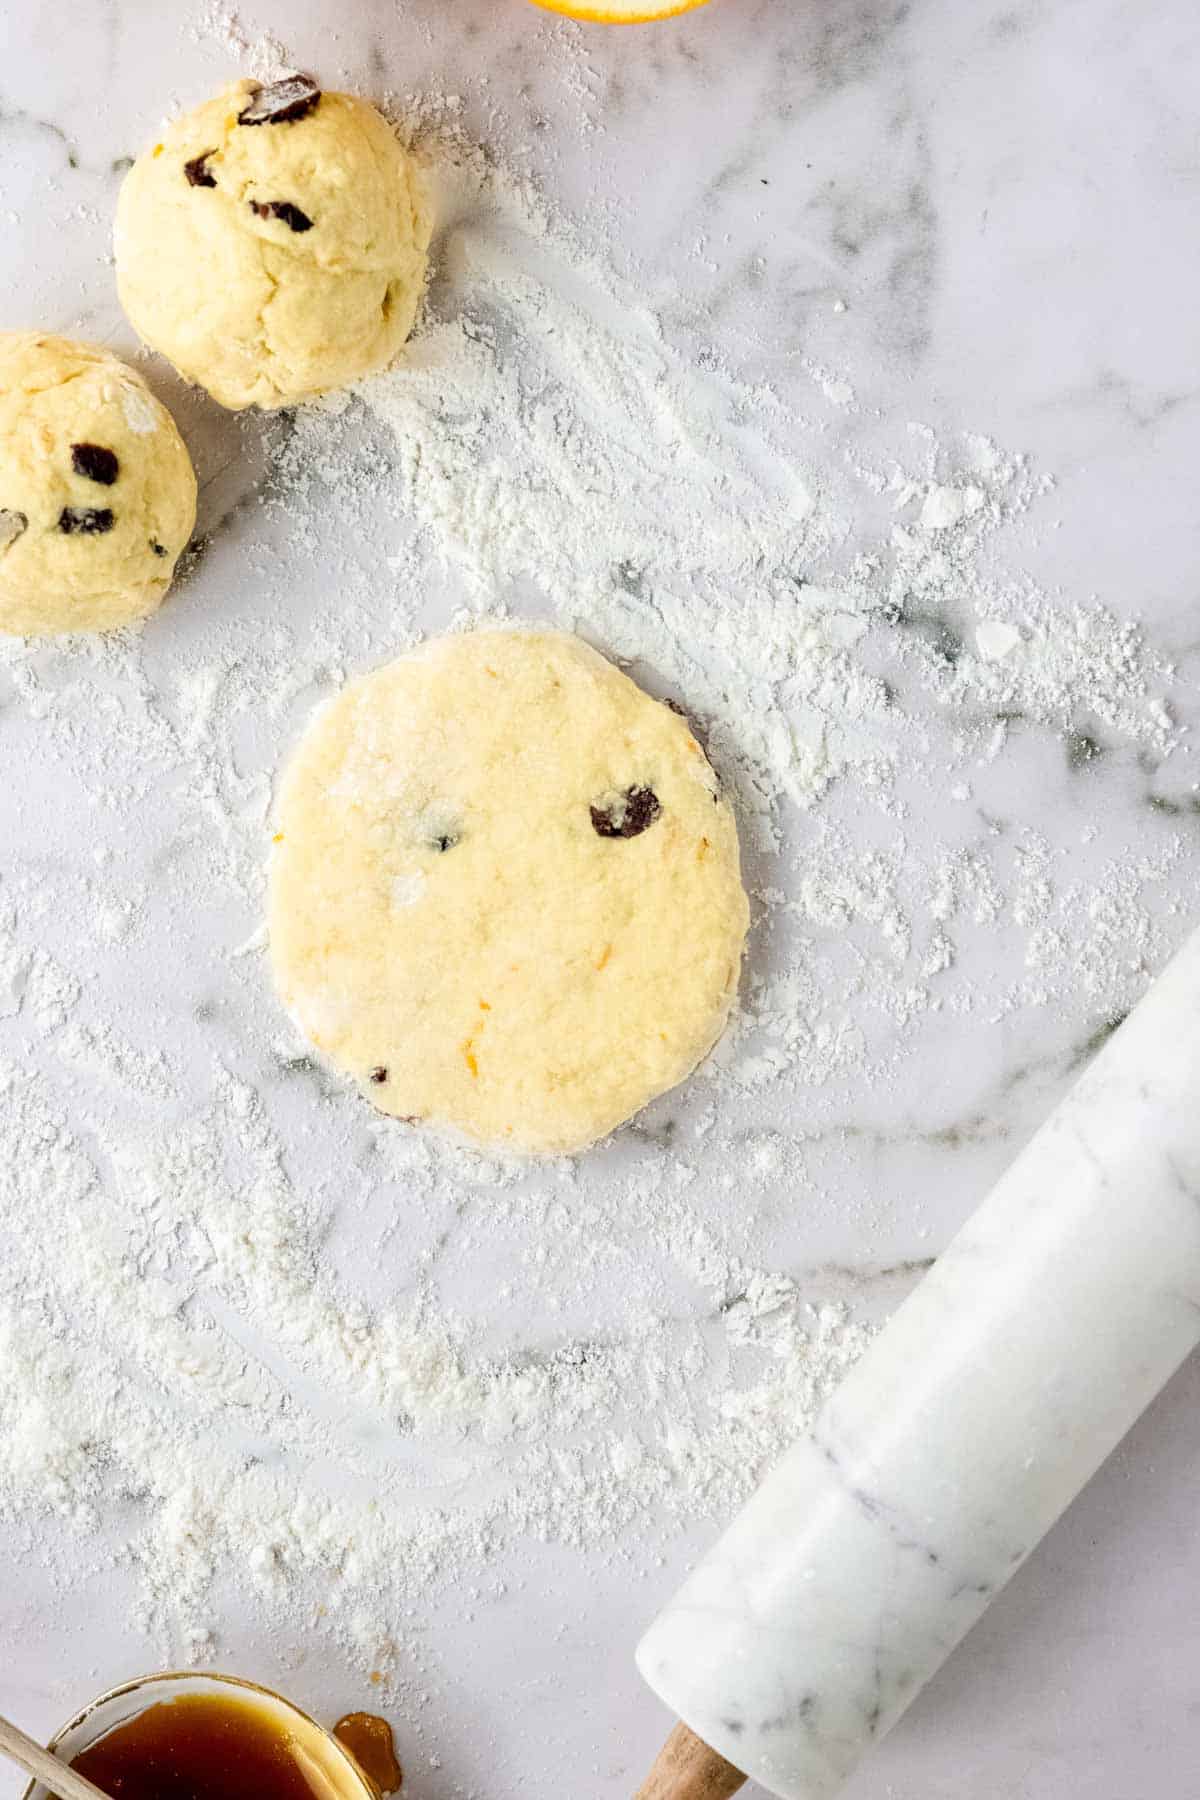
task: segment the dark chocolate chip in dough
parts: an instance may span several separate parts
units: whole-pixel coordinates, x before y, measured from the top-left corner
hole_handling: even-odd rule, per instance
[[[464,833],[462,815],[452,800],[439,800],[430,803],[415,821],[414,837],[421,847],[444,854],[455,848],[462,840]]]
[[[657,796],[650,788],[634,785],[620,794],[608,797],[590,806],[591,821],[597,834],[603,838],[632,838],[641,834],[659,818],[662,808]]]
[[[21,536],[28,527],[28,518],[24,513],[14,509],[0,508],[0,550],[5,550]]]
[[[321,97],[321,90],[311,77],[303,74],[295,74],[260,88],[238,116],[238,124],[245,126],[271,125],[295,121],[305,117],[314,110]]]
[[[662,703],[686,723],[710,767],[712,767],[706,733],[700,728],[684,706],[674,699],[667,696]],[[720,776],[714,768],[713,772],[720,786]],[[714,793],[714,800],[718,799],[718,795]]]
[[[664,699],[662,703],[684,721],[690,729],[693,737],[707,756],[707,748],[706,735],[703,730],[684,706],[673,698],[668,697]]]
[[[184,173],[189,186],[214,189],[217,185],[216,179],[208,167],[208,159],[215,153],[211,148],[184,163]]]
[[[306,232],[312,228],[314,222],[301,209],[286,201],[259,202],[251,201],[250,205],[257,217],[264,218],[276,217],[287,225],[294,233]]]
[[[111,530],[115,522],[113,510],[106,508],[100,509],[77,507],[67,507],[62,510],[58,522],[58,528],[61,533],[69,535],[75,534],[94,535],[104,534]]]
[[[154,555],[161,558],[166,557],[168,553],[167,548],[155,539],[150,539],[150,547]]]
[[[461,842],[463,833],[461,822],[447,806],[431,806],[419,823],[419,840],[428,848],[443,854],[453,849]]]
[[[386,1083],[388,1076],[388,1069],[384,1066],[377,1066],[370,1071],[370,1079],[373,1084],[381,1084]]]
[[[101,485],[111,486],[117,479],[119,471],[119,459],[111,449],[93,443],[84,442],[71,445],[72,467],[75,473]]]

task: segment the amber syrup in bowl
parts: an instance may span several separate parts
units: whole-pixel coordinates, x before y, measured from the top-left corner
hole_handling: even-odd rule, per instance
[[[232,1677],[209,1675],[164,1675],[130,1683],[98,1699],[58,1734],[49,1747],[115,1800],[378,1800],[400,1788],[401,1778],[387,1721],[370,1714],[349,1714],[330,1733],[280,1696]],[[35,1782],[25,1800],[50,1800],[44,1788]]]

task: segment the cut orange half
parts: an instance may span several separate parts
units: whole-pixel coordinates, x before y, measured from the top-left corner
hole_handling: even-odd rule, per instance
[[[629,24],[650,22],[682,14],[707,3],[707,0],[533,0],[533,3],[577,20],[615,24]]]

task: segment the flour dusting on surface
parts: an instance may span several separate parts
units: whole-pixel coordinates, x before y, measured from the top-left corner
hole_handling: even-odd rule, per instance
[[[932,1254],[911,1173],[912,1226],[896,1232],[861,1146],[844,1127],[847,1095],[879,1096],[878,1146],[986,1142],[996,1121],[978,1113],[916,1126],[887,1112],[912,1057],[955,1023],[1040,1036],[1069,997],[1102,1034],[1136,997],[1176,934],[1187,867],[1167,809],[1157,838],[1100,859],[1085,818],[993,810],[993,773],[1034,756],[1076,781],[1105,754],[1161,766],[1187,749],[1171,708],[1173,669],[1133,623],[1037,584],[1029,541],[1053,492],[1050,478],[985,436],[889,429],[852,376],[752,346],[700,346],[666,324],[513,174],[466,141],[452,95],[396,103],[440,186],[443,224],[426,320],[403,364],[340,398],[279,419],[228,424],[229,461],[264,474],[233,490],[227,464],[210,472],[207,544],[160,626],[138,638],[0,650],[0,681],[21,749],[82,787],[99,854],[83,867],[56,833],[26,837],[0,885],[0,1514],[33,1532],[52,1522],[78,1547],[56,1578],[84,1582],[115,1554],[136,1573],[136,1622],[170,1660],[219,1655],[221,1572],[235,1565],[264,1620],[299,1620],[406,1693],[415,1679],[399,1624],[449,1589],[482,1605],[496,1561],[526,1541],[602,1564],[725,1519],[870,1340],[873,1319]],[[313,703],[437,626],[524,616],[573,627],[691,714],[738,805],[757,913],[738,1021],[700,1077],[593,1156],[534,1169],[438,1146],[370,1113],[300,1045],[270,995],[259,922],[273,780]],[[260,76],[287,62],[218,10],[206,24]],[[860,1245],[903,1239],[911,1256],[838,1261],[847,1218]],[[219,580],[240,602],[208,625],[198,596]],[[813,1253],[779,1258],[802,1214]],[[1053,1041],[1059,1072],[1088,1046]]]

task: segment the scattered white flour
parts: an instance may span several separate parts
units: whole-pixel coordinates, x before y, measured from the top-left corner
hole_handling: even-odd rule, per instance
[[[982,436],[943,443],[923,425],[891,444],[844,376],[804,364],[805,400],[676,342],[636,293],[591,259],[526,186],[463,141],[454,98],[406,104],[407,131],[439,162],[443,229],[427,321],[403,366],[341,399],[229,437],[270,464],[265,503],[248,480],[213,533],[238,531],[222,574],[245,596],[246,616],[161,654],[159,638],[2,650],[3,702],[65,783],[84,779],[102,852],[92,868],[28,857],[0,883],[0,1516],[31,1530],[58,1519],[81,1548],[56,1568],[65,1583],[101,1567],[114,1534],[138,1575],[138,1620],[169,1656],[205,1659],[220,1649],[220,1573],[231,1566],[262,1611],[330,1632],[359,1666],[408,1680],[399,1624],[450,1582],[474,1591],[503,1551],[531,1539],[599,1559],[731,1513],[761,1467],[805,1424],[868,1339],[859,1280],[814,1253],[797,1275],[776,1267],[775,1229],[804,1207],[815,1224],[862,1186],[841,1131],[846,1096],[878,1095],[946,1017],[1020,1021],[1070,1003],[1100,1025],[1126,1008],[1162,955],[1182,851],[1175,835],[1102,863],[1062,814],[994,812],[989,783],[1032,741],[1051,744],[1066,782],[1113,749],[1158,765],[1177,748],[1168,669],[1135,626],[998,571],[997,548],[1048,491],[1047,479]],[[535,1172],[444,1149],[371,1116],[297,1046],[269,996],[257,930],[272,778],[314,698],[413,639],[441,604],[470,619],[534,613],[577,628],[690,710],[739,802],[759,914],[740,1020],[704,1078],[596,1157]],[[204,25],[262,76],[287,62],[218,8]],[[289,596],[316,566],[325,604],[297,630]],[[173,603],[184,629],[205,563]],[[184,1014],[171,1012],[176,966],[189,977]],[[936,1129],[985,1138],[984,1117]]]
[[[685,1272],[704,1304],[689,1320],[648,1313],[610,1337],[561,1339],[543,1354],[488,1355],[469,1325],[436,1305],[418,1258],[410,1300],[371,1308],[346,1295],[322,1256],[326,1212],[286,1174],[287,1154],[252,1087],[219,1071],[209,1112],[144,1137],[93,1118],[74,1126],[28,1070],[0,1065],[5,1131],[0,1206],[6,1252],[0,1283],[0,1511],[17,1518],[46,1511],[89,1530],[131,1500],[145,1521],[129,1547],[141,1579],[141,1621],[176,1656],[209,1641],[211,1580],[222,1565],[248,1567],[252,1591],[268,1604],[308,1577],[319,1580],[329,1623],[372,1668],[391,1666],[389,1620],[522,1535],[608,1550],[627,1525],[730,1511],[747,1490],[753,1469],[778,1447],[780,1418],[804,1422],[866,1339],[841,1304],[808,1305],[792,1280],[750,1268],[687,1207],[688,1171],[651,1146],[634,1170],[577,1224],[577,1173],[567,1166],[535,1195],[512,1173],[373,1126],[378,1155],[424,1211],[448,1215],[482,1190],[493,1225],[516,1218],[529,1241],[554,1238],[556,1260],[586,1255],[591,1269],[635,1239],[643,1256],[660,1251]],[[73,1064],[79,1033],[69,1025],[52,1034],[52,1049]],[[162,1077],[134,1070],[129,1086],[149,1097]],[[730,1378],[706,1394],[704,1376],[715,1358]],[[481,1497],[460,1507],[447,1495],[473,1485]],[[363,1486],[361,1498],[346,1497],[346,1477]],[[576,1297],[556,1276],[558,1302]],[[308,1472],[297,1502],[296,1463]],[[436,1504],[420,1504],[432,1480]]]
[[[271,34],[249,29],[236,10],[215,0],[210,0],[187,30],[192,40],[199,43],[209,42],[217,46],[230,62],[240,65],[241,73],[266,83],[292,71],[294,66],[283,43]]]

